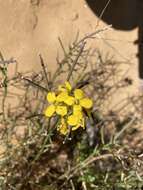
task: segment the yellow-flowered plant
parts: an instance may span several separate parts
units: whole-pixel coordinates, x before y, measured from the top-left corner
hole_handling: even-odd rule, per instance
[[[73,131],[79,128],[80,127],[85,128],[85,111],[88,112],[92,108],[93,104],[92,100],[91,99],[86,97],[83,91],[84,90],[78,89],[72,90],[72,88],[69,82],[65,82],[65,84],[58,87],[58,91],[56,92],[49,92],[47,95],[47,99],[50,105],[49,105],[45,111],[45,116],[50,118],[56,115],[57,115],[60,117],[60,121],[58,125],[57,129],[61,134],[66,135],[72,131]]]

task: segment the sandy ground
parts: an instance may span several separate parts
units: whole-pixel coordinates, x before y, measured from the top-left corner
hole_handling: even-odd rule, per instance
[[[59,36],[61,38],[65,47],[68,47],[68,44],[74,40],[77,33],[79,31],[81,37],[92,32],[96,30],[97,22],[98,18],[94,14],[88,6],[85,0],[38,0],[0,0],[0,49],[2,53],[6,59],[10,59],[12,57],[18,61],[18,71],[23,72],[31,70],[36,71],[40,69],[39,58],[39,54],[41,53],[50,71],[54,72],[56,65],[56,57],[58,54],[62,56],[61,49],[59,45],[58,38]],[[112,29],[103,33],[97,38],[104,38],[105,40],[100,39],[96,39],[92,45],[102,51],[105,56],[108,53],[116,59],[122,61],[130,60],[130,75],[134,77],[134,83],[135,89],[138,84],[138,70],[136,54],[137,54],[137,46],[133,43],[137,38],[137,29],[130,31],[124,31],[116,30]],[[10,67],[10,75],[13,75],[15,69],[14,65]],[[97,28],[101,28],[105,26],[105,23],[101,22]],[[123,68],[121,69],[125,70],[128,68]]]

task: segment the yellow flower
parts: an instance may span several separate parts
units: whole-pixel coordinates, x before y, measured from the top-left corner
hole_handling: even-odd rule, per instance
[[[66,106],[62,106],[58,105],[57,106],[52,104],[53,105],[48,106],[46,110],[45,111],[45,116],[50,117],[52,117],[54,115],[55,111],[58,115],[63,116],[67,115],[67,107]]]
[[[59,85],[58,87],[58,91],[61,92],[65,92],[66,90],[63,85]]]
[[[69,93],[72,89],[72,88],[69,82],[67,80],[64,85],[59,85],[58,90],[61,92],[69,91]]]
[[[73,105],[75,100],[74,97],[70,96],[68,96],[64,99],[64,103],[70,106]]]
[[[67,123],[71,126],[75,126],[78,125],[79,120],[77,115],[73,115],[75,114],[71,115],[68,117]]]
[[[75,115],[75,114],[69,116],[67,122],[71,127],[72,125],[72,131],[76,130],[77,129],[80,127],[85,128],[84,118],[82,114],[82,112],[77,112],[79,113]]]
[[[79,105],[73,105],[73,114],[75,114],[75,115],[79,113],[80,112],[82,112],[82,107]]]
[[[63,102],[66,98],[67,100],[68,95],[67,92],[62,92],[57,96],[56,101],[59,102]]]
[[[84,96],[84,92],[80,89],[75,89],[74,94],[74,96],[76,100],[77,106],[78,104],[86,109],[88,109],[92,108],[93,104],[92,100],[88,98],[85,98]]]
[[[47,95],[47,99],[49,103],[52,103],[56,101],[56,96],[54,92],[49,92]]]
[[[61,134],[66,135],[69,131],[68,127],[63,117],[61,120],[61,124],[59,125],[57,129]]]
[[[67,115],[67,107],[65,106],[57,106],[56,109],[56,113],[59,115],[63,116]]]
[[[84,98],[80,100],[80,105],[86,109],[88,109],[92,108],[93,104],[93,101],[91,99],[87,98]]]
[[[89,112],[93,105],[93,103],[91,99],[85,97],[84,92],[80,89],[76,89],[73,91],[72,92],[72,88],[69,82],[67,80],[64,84],[59,86],[58,88],[58,92],[49,92],[47,95],[47,99],[50,104],[46,109],[44,114],[48,117],[51,117],[55,115],[59,115],[60,123],[57,128],[57,129],[61,134],[66,135],[70,132],[70,128],[71,126],[71,131],[77,130],[80,127],[85,128],[85,120],[84,116],[83,108],[86,109],[87,112]]]
[[[78,125],[72,127],[72,131],[76,130],[80,127],[83,127],[81,128],[85,129],[85,123],[84,118],[80,118]]]
[[[78,99],[82,99],[84,96],[84,92],[80,89],[75,89],[74,94],[75,98]]]
[[[56,107],[54,105],[50,105],[50,107],[49,105],[45,111],[45,116],[50,117],[52,117],[56,110]]]
[[[65,85],[66,89],[69,91],[73,90],[72,89],[71,84],[67,81],[66,80]]]

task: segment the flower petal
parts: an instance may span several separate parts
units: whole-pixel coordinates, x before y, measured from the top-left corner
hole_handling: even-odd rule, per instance
[[[68,127],[64,119],[62,117],[61,122],[61,124],[59,125],[57,129],[61,134],[66,135],[69,131]]]
[[[67,80],[63,85],[59,85],[58,90],[61,92],[68,92],[69,90],[69,93],[72,89],[72,88],[69,82]]]
[[[68,96],[67,92],[62,92],[57,96],[56,101],[59,102],[63,102]]]
[[[65,106],[57,106],[56,111],[57,114],[63,116],[67,115],[67,107]]]
[[[93,104],[92,100],[88,98],[84,98],[80,100],[80,105],[85,108],[88,109],[92,108]]]
[[[64,103],[70,106],[73,105],[75,100],[74,97],[70,96],[66,96],[68,97],[64,99]]]
[[[76,126],[77,125],[79,121],[78,116],[74,115],[70,115],[68,118],[67,123],[71,126]]]
[[[73,114],[75,114],[75,115],[79,113],[80,112],[82,112],[82,107],[79,105],[74,105],[73,108]]]
[[[67,126],[65,125],[60,125],[58,129],[58,130],[62,135],[66,135],[68,132],[69,131]]]
[[[56,96],[54,92],[49,92],[47,95],[47,99],[49,103],[51,103],[55,102],[56,98]]]
[[[72,131],[73,131],[77,130],[80,126],[81,125],[77,125],[72,127]]]
[[[58,91],[61,92],[65,92],[66,90],[63,85],[59,85],[58,87]]]
[[[72,89],[71,84],[67,81],[66,80],[65,85],[66,89],[69,91],[73,90]]]
[[[85,129],[85,122],[83,117],[79,119],[79,123],[75,126],[72,127],[72,131],[76,130],[80,127],[83,127],[81,128]]]
[[[50,107],[49,105],[45,111],[45,116],[50,117],[52,117],[55,112],[56,108],[54,105],[50,105]]]
[[[84,92],[80,89],[75,89],[74,94],[75,98],[78,99],[82,99],[84,96]]]

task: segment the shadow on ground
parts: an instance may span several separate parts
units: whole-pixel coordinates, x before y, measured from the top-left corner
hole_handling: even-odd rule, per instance
[[[108,24],[112,24],[113,28],[126,31],[132,30],[137,27],[138,27],[138,38],[135,43],[139,44],[138,45],[138,49],[139,67],[139,76],[142,80],[143,78],[143,1],[141,0],[110,0],[110,3],[109,0],[86,0],[86,1],[88,5],[95,14],[97,16],[102,20]],[[105,8],[106,6],[106,9],[103,14],[103,11]]]

